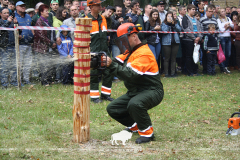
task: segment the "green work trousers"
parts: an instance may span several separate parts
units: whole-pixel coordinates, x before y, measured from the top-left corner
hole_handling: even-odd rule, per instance
[[[107,111],[110,116],[114,119],[120,123],[125,126],[130,127],[136,122],[139,130],[144,130],[148,128],[150,126],[152,126],[151,120],[148,114],[147,110],[148,110],[156,106],[161,102],[163,98],[164,92],[162,89],[156,89],[154,90],[146,90],[141,92],[134,96],[129,96],[129,94],[127,93],[116,99],[110,103],[107,107]]]

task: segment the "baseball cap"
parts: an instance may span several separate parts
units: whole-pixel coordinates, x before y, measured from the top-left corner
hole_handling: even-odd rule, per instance
[[[51,4],[55,3],[59,3],[59,1],[57,0],[52,0],[51,3]]]
[[[33,8],[29,8],[24,11],[27,13],[32,12],[36,10]]]
[[[110,9],[114,11],[115,13],[116,11],[116,9],[112,6],[107,6],[106,9]]]
[[[20,5],[26,4],[24,2],[20,1],[19,0],[16,4],[16,7]]]
[[[45,3],[40,2],[36,4],[35,9],[39,9],[39,7],[43,4]]]
[[[163,5],[167,4],[163,1],[159,1],[157,4],[157,6],[159,5]]]

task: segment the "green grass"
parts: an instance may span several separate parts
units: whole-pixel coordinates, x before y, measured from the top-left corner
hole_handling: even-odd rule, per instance
[[[239,136],[226,136],[227,124],[227,119],[230,118],[231,114],[240,108],[240,73],[236,71],[229,75],[219,74],[215,76],[188,77],[182,75],[176,78],[161,78],[165,92],[163,102],[149,111],[153,124],[156,141],[146,144],[137,145],[134,143],[138,135],[134,134],[131,140],[124,146],[112,146],[110,140],[112,134],[120,131],[125,128],[110,117],[106,111],[106,106],[110,103],[105,101],[101,104],[95,104],[91,103],[90,110],[90,130],[91,140],[84,144],[78,144],[73,142],[73,124],[72,117],[73,95],[73,86],[54,85],[50,88],[43,87],[38,84],[32,88],[29,86],[24,86],[21,92],[14,88],[6,90],[0,90],[0,159],[238,159],[240,152]],[[122,82],[118,83],[114,83],[112,89],[112,97],[117,98],[127,91]]]

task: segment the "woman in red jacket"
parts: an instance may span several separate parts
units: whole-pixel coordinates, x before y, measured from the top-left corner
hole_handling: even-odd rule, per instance
[[[236,54],[236,62],[238,69],[239,72],[240,70],[240,34],[236,34],[235,42]],[[240,16],[239,14],[235,25],[234,26],[234,31],[240,31]]]
[[[51,65],[51,56],[50,52],[52,52],[55,48],[56,50],[56,46],[55,39],[56,41],[55,31],[49,30],[37,30],[35,31],[34,40],[34,51],[39,55],[41,79],[41,84],[47,86],[51,83],[51,79],[50,77],[53,65]],[[49,15],[49,6],[48,6],[44,4],[39,7],[39,11],[40,17],[37,21],[35,26],[40,26],[51,27],[49,24],[47,19]]]

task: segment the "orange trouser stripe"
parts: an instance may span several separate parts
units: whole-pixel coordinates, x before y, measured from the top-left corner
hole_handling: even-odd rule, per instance
[[[134,127],[130,128],[130,130],[135,131],[139,130],[138,129],[137,123]]]
[[[111,88],[110,90],[102,87],[101,90],[103,92],[111,93]]]
[[[140,136],[143,135],[141,136],[150,135],[153,133],[153,127],[149,127],[151,128],[149,129],[144,132],[138,131],[138,132]]]
[[[99,92],[90,92],[90,96],[99,96],[100,95]]]

